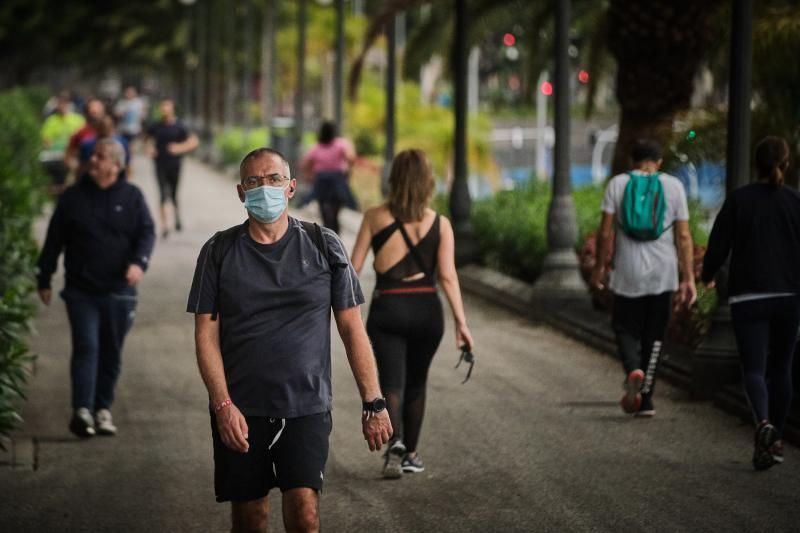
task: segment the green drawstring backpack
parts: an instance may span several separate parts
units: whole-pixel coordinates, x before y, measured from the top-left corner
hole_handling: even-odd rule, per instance
[[[635,240],[642,241],[650,241],[658,239],[667,228],[663,228],[666,205],[663,186],[659,177],[660,173],[644,175],[629,173],[630,179],[625,189],[621,209],[621,227],[625,234]]]

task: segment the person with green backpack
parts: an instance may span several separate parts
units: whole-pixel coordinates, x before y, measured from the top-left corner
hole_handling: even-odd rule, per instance
[[[625,391],[620,403],[624,412],[647,417],[655,416],[655,410],[652,398],[658,362],[673,303],[673,295],[677,290],[679,304],[692,305],[696,299],[693,262],[693,245],[688,223],[688,203],[682,183],[675,177],[659,172],[662,161],[661,150],[657,143],[649,140],[638,140],[630,153],[634,170],[612,177],[607,186],[602,205],[602,219],[597,241],[597,256],[591,279],[593,287],[602,288],[607,284],[614,295],[612,325],[626,377],[623,387]],[[613,249],[611,268],[607,267]]]

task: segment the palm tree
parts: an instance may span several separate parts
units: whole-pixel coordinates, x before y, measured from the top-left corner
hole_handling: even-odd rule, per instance
[[[645,3],[622,0],[611,0],[607,15],[607,37],[608,47],[617,62],[616,94],[621,110],[618,139],[612,164],[612,175],[628,169],[630,147],[637,138],[650,138],[667,145],[672,135],[673,122],[677,114],[689,108],[696,72],[704,60],[709,42],[709,23],[719,0],[651,0]]]

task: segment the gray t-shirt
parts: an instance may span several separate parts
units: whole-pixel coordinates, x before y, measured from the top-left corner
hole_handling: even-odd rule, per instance
[[[232,401],[247,416],[266,416],[280,418],[292,418],[329,411],[332,403],[330,337],[330,309],[341,310],[364,304],[364,299],[357,276],[349,261],[344,245],[333,231],[322,228],[328,249],[327,262],[298,220],[290,217],[288,231],[279,241],[266,245],[255,242],[246,230],[242,229],[224,258],[219,278],[209,252],[209,241],[205,244],[199,255],[186,311],[197,314],[211,314],[216,294],[220,325],[220,343],[226,379]]]
[[[674,221],[688,221],[689,217],[687,201],[683,185],[676,177],[661,173],[659,177],[663,187],[666,205],[664,217],[664,231],[658,239],[651,241],[637,241],[627,236],[620,228],[618,216],[614,257],[610,281],[610,289],[616,294],[627,297],[635,297],[659,294],[669,291],[675,291],[678,287],[678,260],[674,234]],[[602,211],[609,214],[615,214],[620,211],[625,189],[631,177],[627,173],[615,176],[609,182],[604,195]]]

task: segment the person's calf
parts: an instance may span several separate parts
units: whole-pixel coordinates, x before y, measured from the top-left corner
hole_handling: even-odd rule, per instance
[[[268,497],[257,499],[245,502],[233,502],[231,507],[232,523],[232,533],[262,533],[267,531],[269,506]]]

